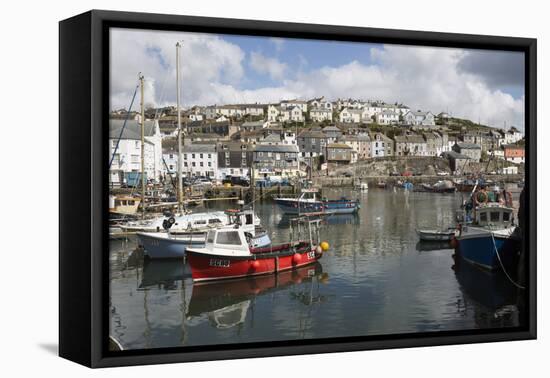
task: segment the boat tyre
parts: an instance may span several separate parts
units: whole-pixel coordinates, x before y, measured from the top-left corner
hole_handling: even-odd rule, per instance
[[[175,223],[175,218],[171,216],[168,220],[169,224],[172,225]]]

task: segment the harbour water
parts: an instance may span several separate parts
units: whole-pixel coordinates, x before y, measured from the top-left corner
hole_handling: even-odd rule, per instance
[[[182,260],[162,261],[143,261],[143,256],[133,252],[136,246],[135,239],[111,241],[110,255],[111,277],[111,334],[127,349],[155,348],[349,336],[380,335],[512,327],[521,326],[523,310],[517,290],[502,274],[485,272],[466,263],[454,264],[453,251],[448,244],[419,244],[415,229],[420,228],[439,228],[454,225],[454,216],[462,201],[462,193],[448,194],[421,193],[372,189],[363,193],[340,189],[327,189],[323,194],[330,198],[360,198],[362,207],[357,215],[336,215],[328,217],[322,230],[323,239],[330,243],[330,249],[317,264],[295,271],[249,279],[197,285],[193,285],[189,269]],[[289,236],[288,220],[271,200],[257,204],[256,211],[275,242],[287,241]]]

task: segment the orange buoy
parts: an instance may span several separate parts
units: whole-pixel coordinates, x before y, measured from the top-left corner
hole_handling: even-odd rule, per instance
[[[300,263],[300,262],[302,258],[302,257],[299,253],[295,253],[292,258],[293,263],[296,264]]]
[[[250,264],[251,266],[251,268],[256,269],[257,269],[261,266],[260,265],[259,261],[255,260]]]

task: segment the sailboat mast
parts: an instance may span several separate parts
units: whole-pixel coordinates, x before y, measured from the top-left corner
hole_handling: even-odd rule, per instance
[[[177,116],[178,138],[178,187],[178,211],[181,215],[182,211],[183,190],[182,173],[182,135],[181,120],[180,97],[180,90],[179,63],[180,49],[181,45],[178,41],[176,44],[176,87],[177,91],[176,95],[177,107]]]
[[[141,113],[141,188],[142,214],[142,218],[145,218],[145,170],[144,157],[145,153],[144,126],[145,122],[144,101],[144,78],[141,74],[139,78],[140,82],[140,91],[141,97],[140,101]]]

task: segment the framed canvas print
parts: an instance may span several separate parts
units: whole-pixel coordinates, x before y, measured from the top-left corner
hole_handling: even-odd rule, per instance
[[[534,39],[102,11],[92,11],[60,22],[60,356],[91,367],[145,364],[527,339],[536,338],[536,116],[536,43]]]

